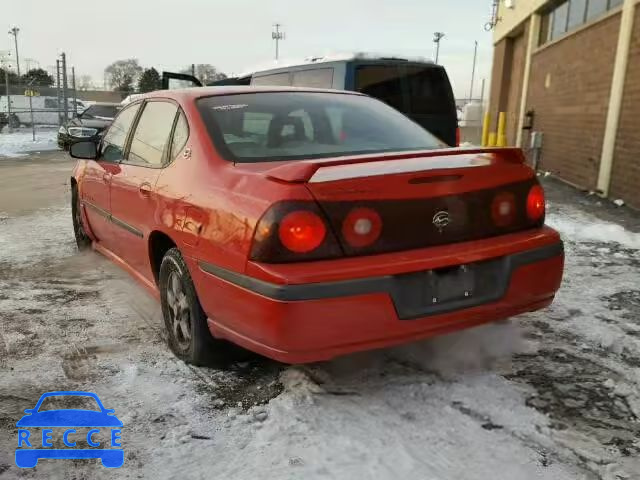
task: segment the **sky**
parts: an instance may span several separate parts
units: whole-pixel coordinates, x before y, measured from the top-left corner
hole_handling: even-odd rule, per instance
[[[28,58],[31,65],[51,69],[59,53],[66,52],[69,64],[75,66],[77,77],[90,74],[95,84],[102,84],[104,68],[116,59],[137,58],[142,66],[171,71],[179,70],[193,63],[209,63],[228,74],[247,72],[254,67],[272,64],[276,52],[271,34],[273,23],[281,23],[287,38],[280,43],[280,60],[296,59],[333,53],[352,52],[373,52],[387,55],[435,58],[434,31],[446,33],[441,42],[439,61],[448,69],[456,97],[463,98],[469,96],[475,40],[479,43],[474,96],[479,97],[482,77],[487,79],[485,99],[488,93],[492,55],[491,34],[483,29],[490,16],[491,0],[241,0],[110,0],[106,2],[86,1],[10,0],[4,5],[0,27],[7,31],[14,26],[19,27],[19,52],[23,69]],[[6,39],[0,42],[0,53],[13,52],[13,37],[6,33]]]

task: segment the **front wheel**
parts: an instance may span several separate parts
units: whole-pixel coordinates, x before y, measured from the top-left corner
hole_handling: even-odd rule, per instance
[[[193,282],[185,262],[182,256],[177,248],[172,248],[165,255],[161,264],[159,278],[162,311],[168,335],[168,344],[175,355],[185,362],[197,365],[217,365],[225,359],[224,354],[228,347],[223,341],[213,339],[208,329],[207,318],[198,299]]]
[[[72,216],[74,232],[77,246],[79,250],[87,249],[91,244],[91,240],[87,234],[83,224],[82,211],[79,194],[76,184],[72,188]]]

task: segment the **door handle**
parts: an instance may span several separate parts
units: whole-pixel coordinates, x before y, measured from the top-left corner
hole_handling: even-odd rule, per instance
[[[149,197],[151,195],[152,187],[150,183],[145,182],[140,185],[139,190],[140,194],[145,197]]]
[[[103,182],[105,183],[109,183],[111,180],[113,175],[112,174],[108,172],[104,172],[103,175]]]

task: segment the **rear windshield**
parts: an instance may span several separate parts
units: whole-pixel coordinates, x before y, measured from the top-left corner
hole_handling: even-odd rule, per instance
[[[401,111],[413,114],[450,114],[455,113],[455,106],[449,81],[444,68],[432,65],[393,64],[391,65],[364,65],[356,67],[356,90],[379,99]]]
[[[88,118],[95,117],[108,118],[113,119],[116,115],[120,107],[116,105],[92,105],[83,113],[83,117]]]
[[[223,155],[229,160],[243,162],[256,162],[301,159],[383,152],[440,148],[444,146],[437,138],[400,113],[377,100],[362,96],[336,93],[306,92],[266,92],[221,96],[206,97],[198,100],[198,107],[214,142]]]

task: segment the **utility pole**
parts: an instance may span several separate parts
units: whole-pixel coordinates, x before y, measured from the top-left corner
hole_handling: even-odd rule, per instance
[[[73,109],[74,107],[73,117],[77,116],[78,111],[77,108],[77,94],[76,85],[75,72],[75,68],[76,67],[72,66],[71,71],[72,77],[73,99]]]
[[[60,60],[56,58],[56,83],[57,103],[58,117],[59,125],[62,125],[62,118],[60,106],[61,104],[61,94],[60,89],[61,83]]]
[[[476,65],[477,55],[478,45],[478,41],[475,41],[475,47],[474,52],[473,63],[471,81],[470,93],[469,98],[469,102],[471,102],[473,98],[473,91],[475,75]]]
[[[445,35],[445,33],[443,32],[434,32],[434,40],[433,40],[436,45],[436,52],[435,63],[438,64],[439,58],[440,42]]]
[[[20,76],[20,66],[19,62],[18,41],[18,34],[20,29],[19,28],[14,26],[14,27],[9,30],[9,34],[14,36],[14,40],[16,57],[16,64],[17,74],[19,78]]]
[[[61,63],[63,84],[63,88],[62,92],[63,96],[64,114],[64,118],[65,122],[68,121],[68,90],[67,73],[66,54],[63,52],[61,55]]]
[[[277,61],[279,58],[279,41],[284,40],[285,38],[285,33],[280,31],[281,24],[277,23],[273,25],[275,29],[276,30],[272,31],[272,39],[275,40],[275,60]]]
[[[194,78],[195,76],[195,64],[192,64],[191,67],[191,74]]]

